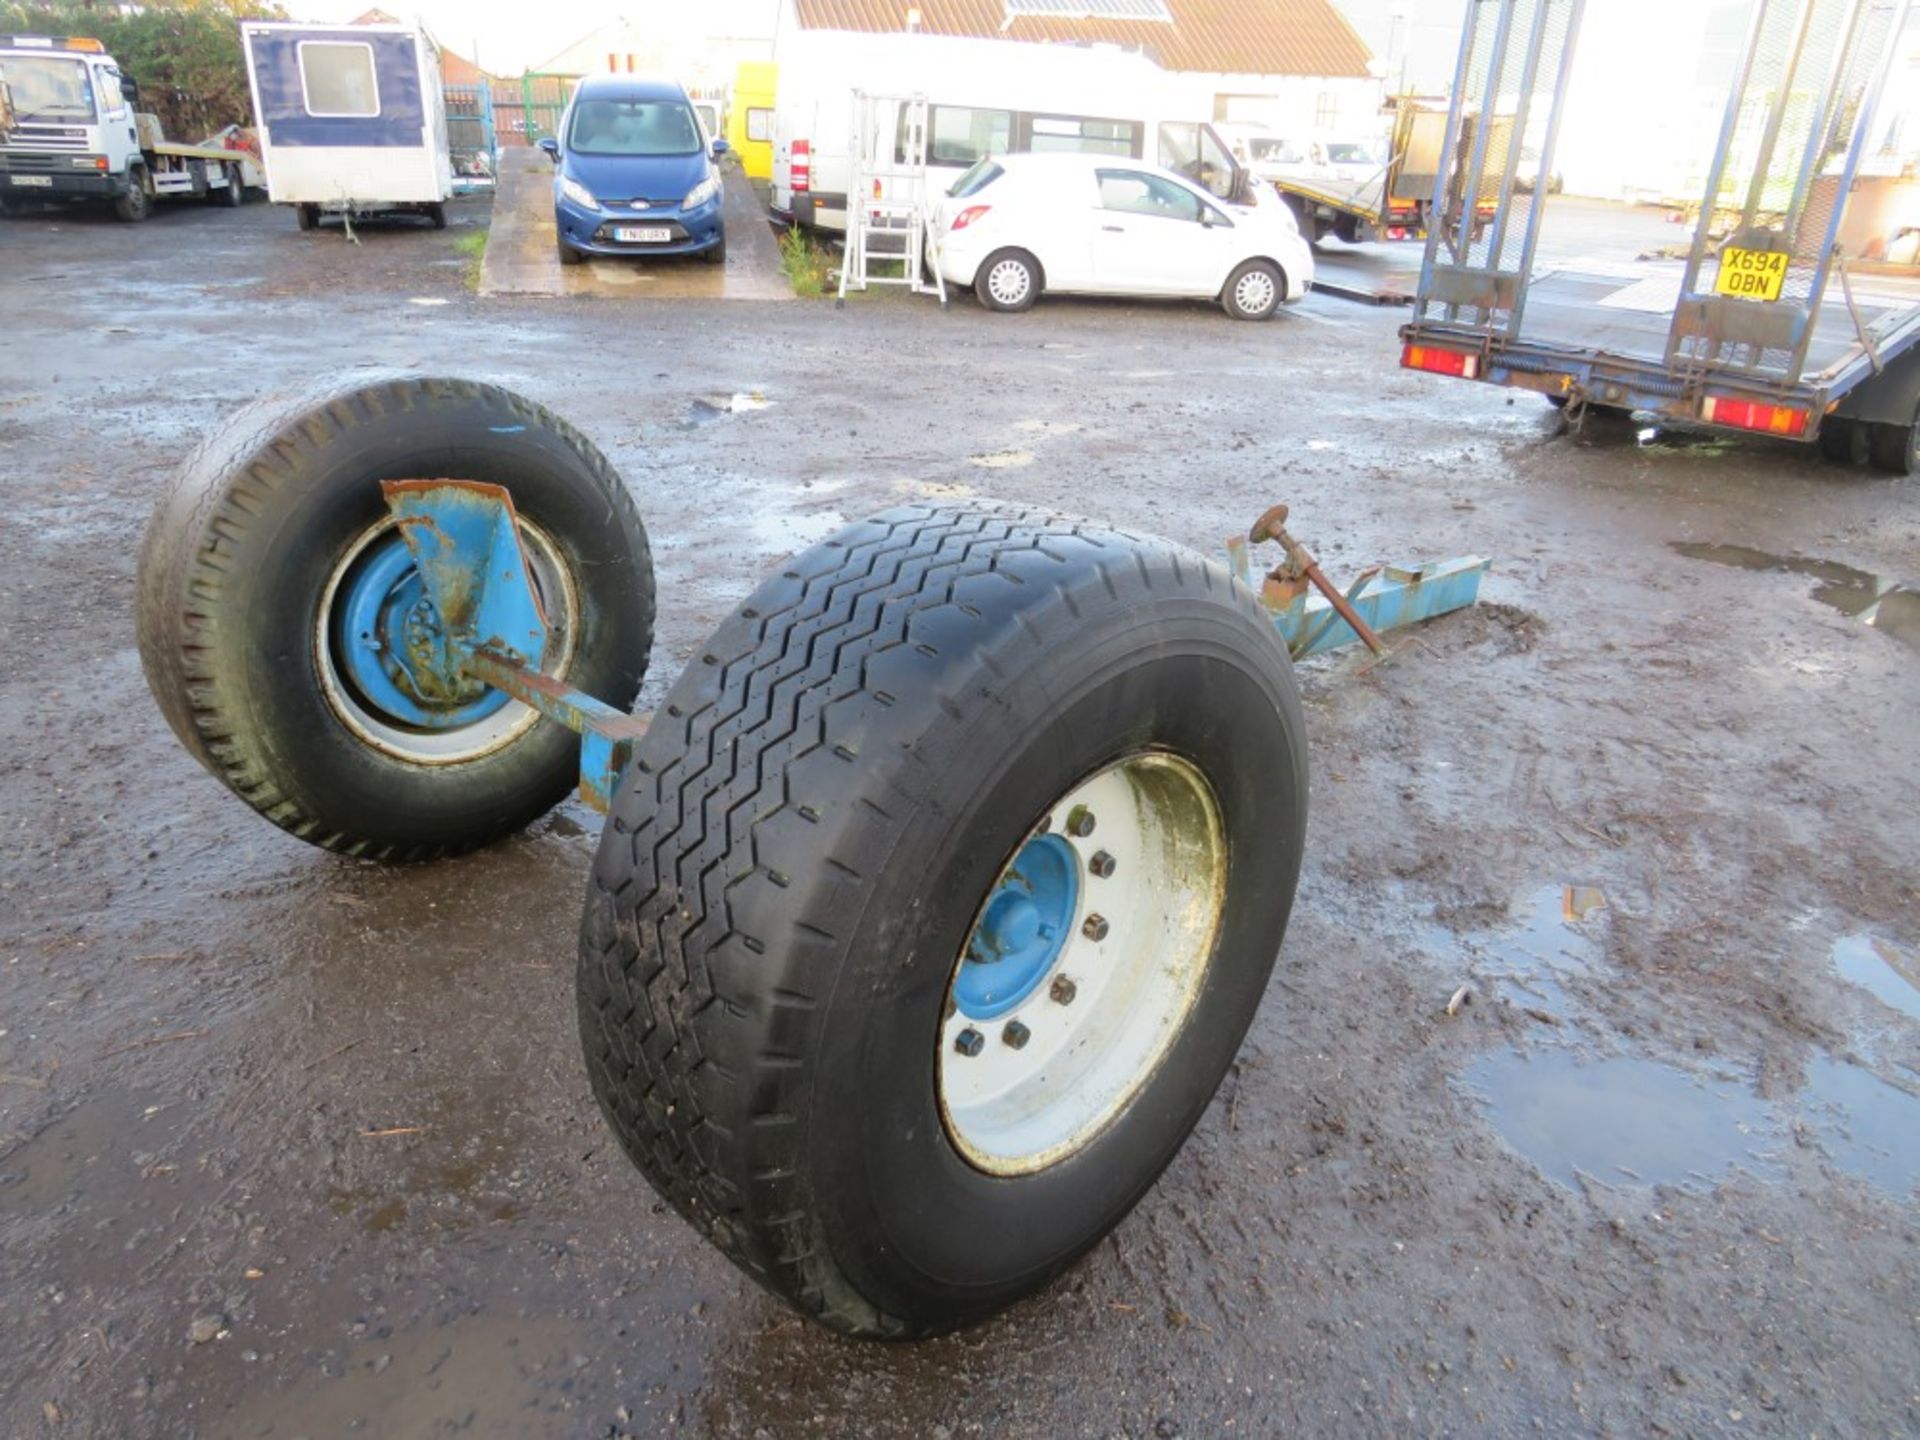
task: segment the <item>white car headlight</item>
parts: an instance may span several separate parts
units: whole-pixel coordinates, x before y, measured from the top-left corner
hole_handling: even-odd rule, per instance
[[[700,182],[688,192],[682,203],[682,209],[692,209],[707,202],[719,193],[721,185],[720,177],[716,174],[710,174],[707,178]]]
[[[577,204],[592,209],[599,209],[597,199],[580,183],[569,177],[563,177],[560,183],[560,188],[563,195]]]

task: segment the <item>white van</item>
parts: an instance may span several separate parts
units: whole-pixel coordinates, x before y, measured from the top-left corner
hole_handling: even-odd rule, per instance
[[[771,206],[777,217],[807,227],[844,230],[856,92],[895,97],[924,96],[928,103],[928,182],[939,191],[987,154],[1064,152],[1105,154],[1155,163],[1186,176],[1223,199],[1244,193],[1248,178],[1212,125],[1200,119],[1211,107],[1211,96],[1138,54],[1109,46],[1046,45],[925,35],[797,31],[780,41]],[[896,156],[871,156],[876,162],[900,158],[904,117],[896,104],[877,117],[877,143],[895,145]]]

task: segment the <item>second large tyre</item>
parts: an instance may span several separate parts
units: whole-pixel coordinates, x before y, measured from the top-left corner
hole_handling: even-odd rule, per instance
[[[987,506],[909,507],[855,525],[797,558],[723,623],[666,697],[613,809],[593,867],[582,926],[577,998],[592,1088],[627,1154],[683,1216],[768,1289],[829,1326],[864,1337],[919,1338],[973,1322],[1048,1282],[1117,1224],[1173,1157],[1215,1094],[1263,995],[1293,903],[1308,801],[1302,716],[1286,653],[1265,613],[1221,568],[1177,546],[1055,516]]]
[[[139,561],[137,635],[150,688],[179,739],[210,771],[267,818],[316,846],[375,859],[418,860],[470,849],[524,826],[562,799],[578,783],[578,737],[483,685],[447,697],[411,688],[403,661],[417,627],[435,623],[379,485],[386,479],[454,479],[505,485],[519,515],[522,545],[550,625],[543,670],[623,710],[635,699],[649,655],[655,597],[647,535],[621,479],[591,442],[541,406],[497,387],[452,379],[362,375],[286,400],[264,400],[237,413],[188,457],[151,518]]]

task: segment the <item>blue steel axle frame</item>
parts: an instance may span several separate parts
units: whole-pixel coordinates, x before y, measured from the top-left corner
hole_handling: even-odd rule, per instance
[[[477,682],[521,702],[582,736],[580,796],[604,814],[648,724],[540,671],[550,633],[509,492],[496,484],[452,480],[382,481],[383,494],[415,566],[426,603],[408,626],[404,656],[393,657],[412,692],[452,703],[468,698]],[[1374,631],[1404,626],[1474,603],[1487,560],[1464,557],[1416,568],[1386,567],[1365,573],[1345,597]],[[1304,580],[1275,573],[1262,586],[1262,599],[1295,658],[1355,643],[1362,638],[1325,600],[1310,595]],[[1055,942],[1061,906],[1040,855],[1021,908],[981,943],[1037,955]],[[1230,564],[1241,579],[1252,586],[1247,538],[1229,541]],[[1009,996],[984,992],[973,999],[982,1015],[1005,1007]]]

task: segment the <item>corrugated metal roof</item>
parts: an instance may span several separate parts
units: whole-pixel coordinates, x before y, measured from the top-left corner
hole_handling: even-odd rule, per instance
[[[908,10],[920,11],[920,32],[947,36],[1031,41],[1111,43],[1142,50],[1168,70],[1366,78],[1370,52],[1329,0],[1165,0],[1174,23],[1096,19],[1077,20],[1015,16],[1009,25],[1003,0],[794,0],[801,28],[879,33],[906,32]]]

